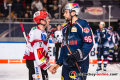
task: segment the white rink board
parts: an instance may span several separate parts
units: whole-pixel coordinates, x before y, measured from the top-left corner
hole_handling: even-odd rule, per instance
[[[4,42],[6,43],[0,43],[0,56],[1,54],[0,59],[23,59],[23,57],[25,50],[26,43],[8,43]],[[95,45],[90,54],[89,53],[90,59],[90,60],[95,59],[93,60],[97,60],[96,54],[96,50],[97,44],[95,44]],[[51,56],[50,55],[50,59],[54,59],[55,58],[53,54],[53,53],[55,49],[55,44],[53,43],[49,43],[49,45],[51,48],[50,47],[50,52],[49,52]]]

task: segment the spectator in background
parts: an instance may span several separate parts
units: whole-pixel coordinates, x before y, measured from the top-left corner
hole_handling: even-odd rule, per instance
[[[24,15],[24,19],[25,17],[24,22],[31,22],[30,16],[29,13],[26,12]]]
[[[48,9],[49,5],[47,1],[48,0],[43,0],[43,4],[42,2],[43,7],[46,7],[47,10],[50,10]]]
[[[57,0],[53,0],[52,2],[53,6],[58,6],[59,2]]]
[[[57,0],[52,0],[51,3],[49,2],[50,3],[49,6],[49,13],[51,10],[51,8],[52,10],[54,6],[58,6],[58,4]]]
[[[23,7],[25,8],[26,5],[25,0],[22,0]]]
[[[59,17],[59,11],[58,6],[53,6],[53,9],[51,9],[50,14],[53,19],[58,19]]]
[[[0,6],[3,2],[3,0],[0,0]]]
[[[26,9],[25,14],[27,12],[30,16],[31,17],[32,16],[32,12],[30,6],[28,5],[26,5],[25,11]]]
[[[43,10],[47,11],[47,6],[46,8],[44,5]]]
[[[33,7],[32,12],[32,16],[37,10],[38,12],[38,9],[35,5],[34,3],[32,6]]]
[[[9,14],[9,8],[7,0],[2,0],[4,1],[3,5],[2,3],[0,9],[1,7],[1,16],[4,18],[8,16]]]
[[[43,9],[43,7],[42,3],[38,0],[34,0],[31,5],[31,9],[33,9],[33,5],[35,5],[35,6],[39,11]]]
[[[21,19],[24,9],[24,8],[21,0],[14,0],[12,4],[12,10],[15,16],[15,13],[19,19],[20,17]]]

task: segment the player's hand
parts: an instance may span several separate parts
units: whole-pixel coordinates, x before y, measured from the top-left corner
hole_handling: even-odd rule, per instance
[[[57,41],[54,41],[54,43],[57,43]]]
[[[116,49],[118,49],[118,47],[119,46],[115,45]]]
[[[56,72],[56,70],[53,64],[48,70],[53,74],[57,73]]]
[[[54,64],[54,69],[57,70],[58,69],[60,65],[56,64]]]

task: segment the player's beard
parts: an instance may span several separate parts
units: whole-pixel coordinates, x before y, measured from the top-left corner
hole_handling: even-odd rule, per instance
[[[72,21],[71,20],[71,17],[70,17],[65,20],[68,22]]]

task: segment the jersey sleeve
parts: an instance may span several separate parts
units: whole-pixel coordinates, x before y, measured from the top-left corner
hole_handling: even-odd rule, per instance
[[[107,29],[105,30],[107,30],[105,36],[105,40],[106,38],[109,42],[110,40],[110,36],[111,38],[110,33]]]
[[[83,60],[85,60],[89,55],[89,54],[91,51],[94,45],[94,38],[92,30],[89,25],[87,21],[84,21],[81,25],[82,28],[80,29],[84,29],[81,31],[83,31],[81,36],[82,36],[83,41],[83,45],[80,49],[83,51],[85,56]]]
[[[33,54],[33,47],[31,45],[32,40],[33,42],[34,36],[33,37],[34,33],[32,30],[33,30],[32,28],[27,36],[28,43],[26,43],[25,55],[28,55],[29,57],[31,51]]]
[[[116,31],[115,34],[115,38],[116,36],[115,43],[116,45],[120,44],[118,43],[120,38],[119,37],[118,33]]]
[[[95,32],[95,37],[94,35],[95,41],[96,42],[98,42],[98,38],[99,40],[97,33],[97,29]]]
[[[29,35],[28,42],[30,42],[31,43],[34,39],[34,29],[37,27],[34,27],[30,30]]]
[[[111,36],[114,44],[115,46],[115,39],[114,34]]]

